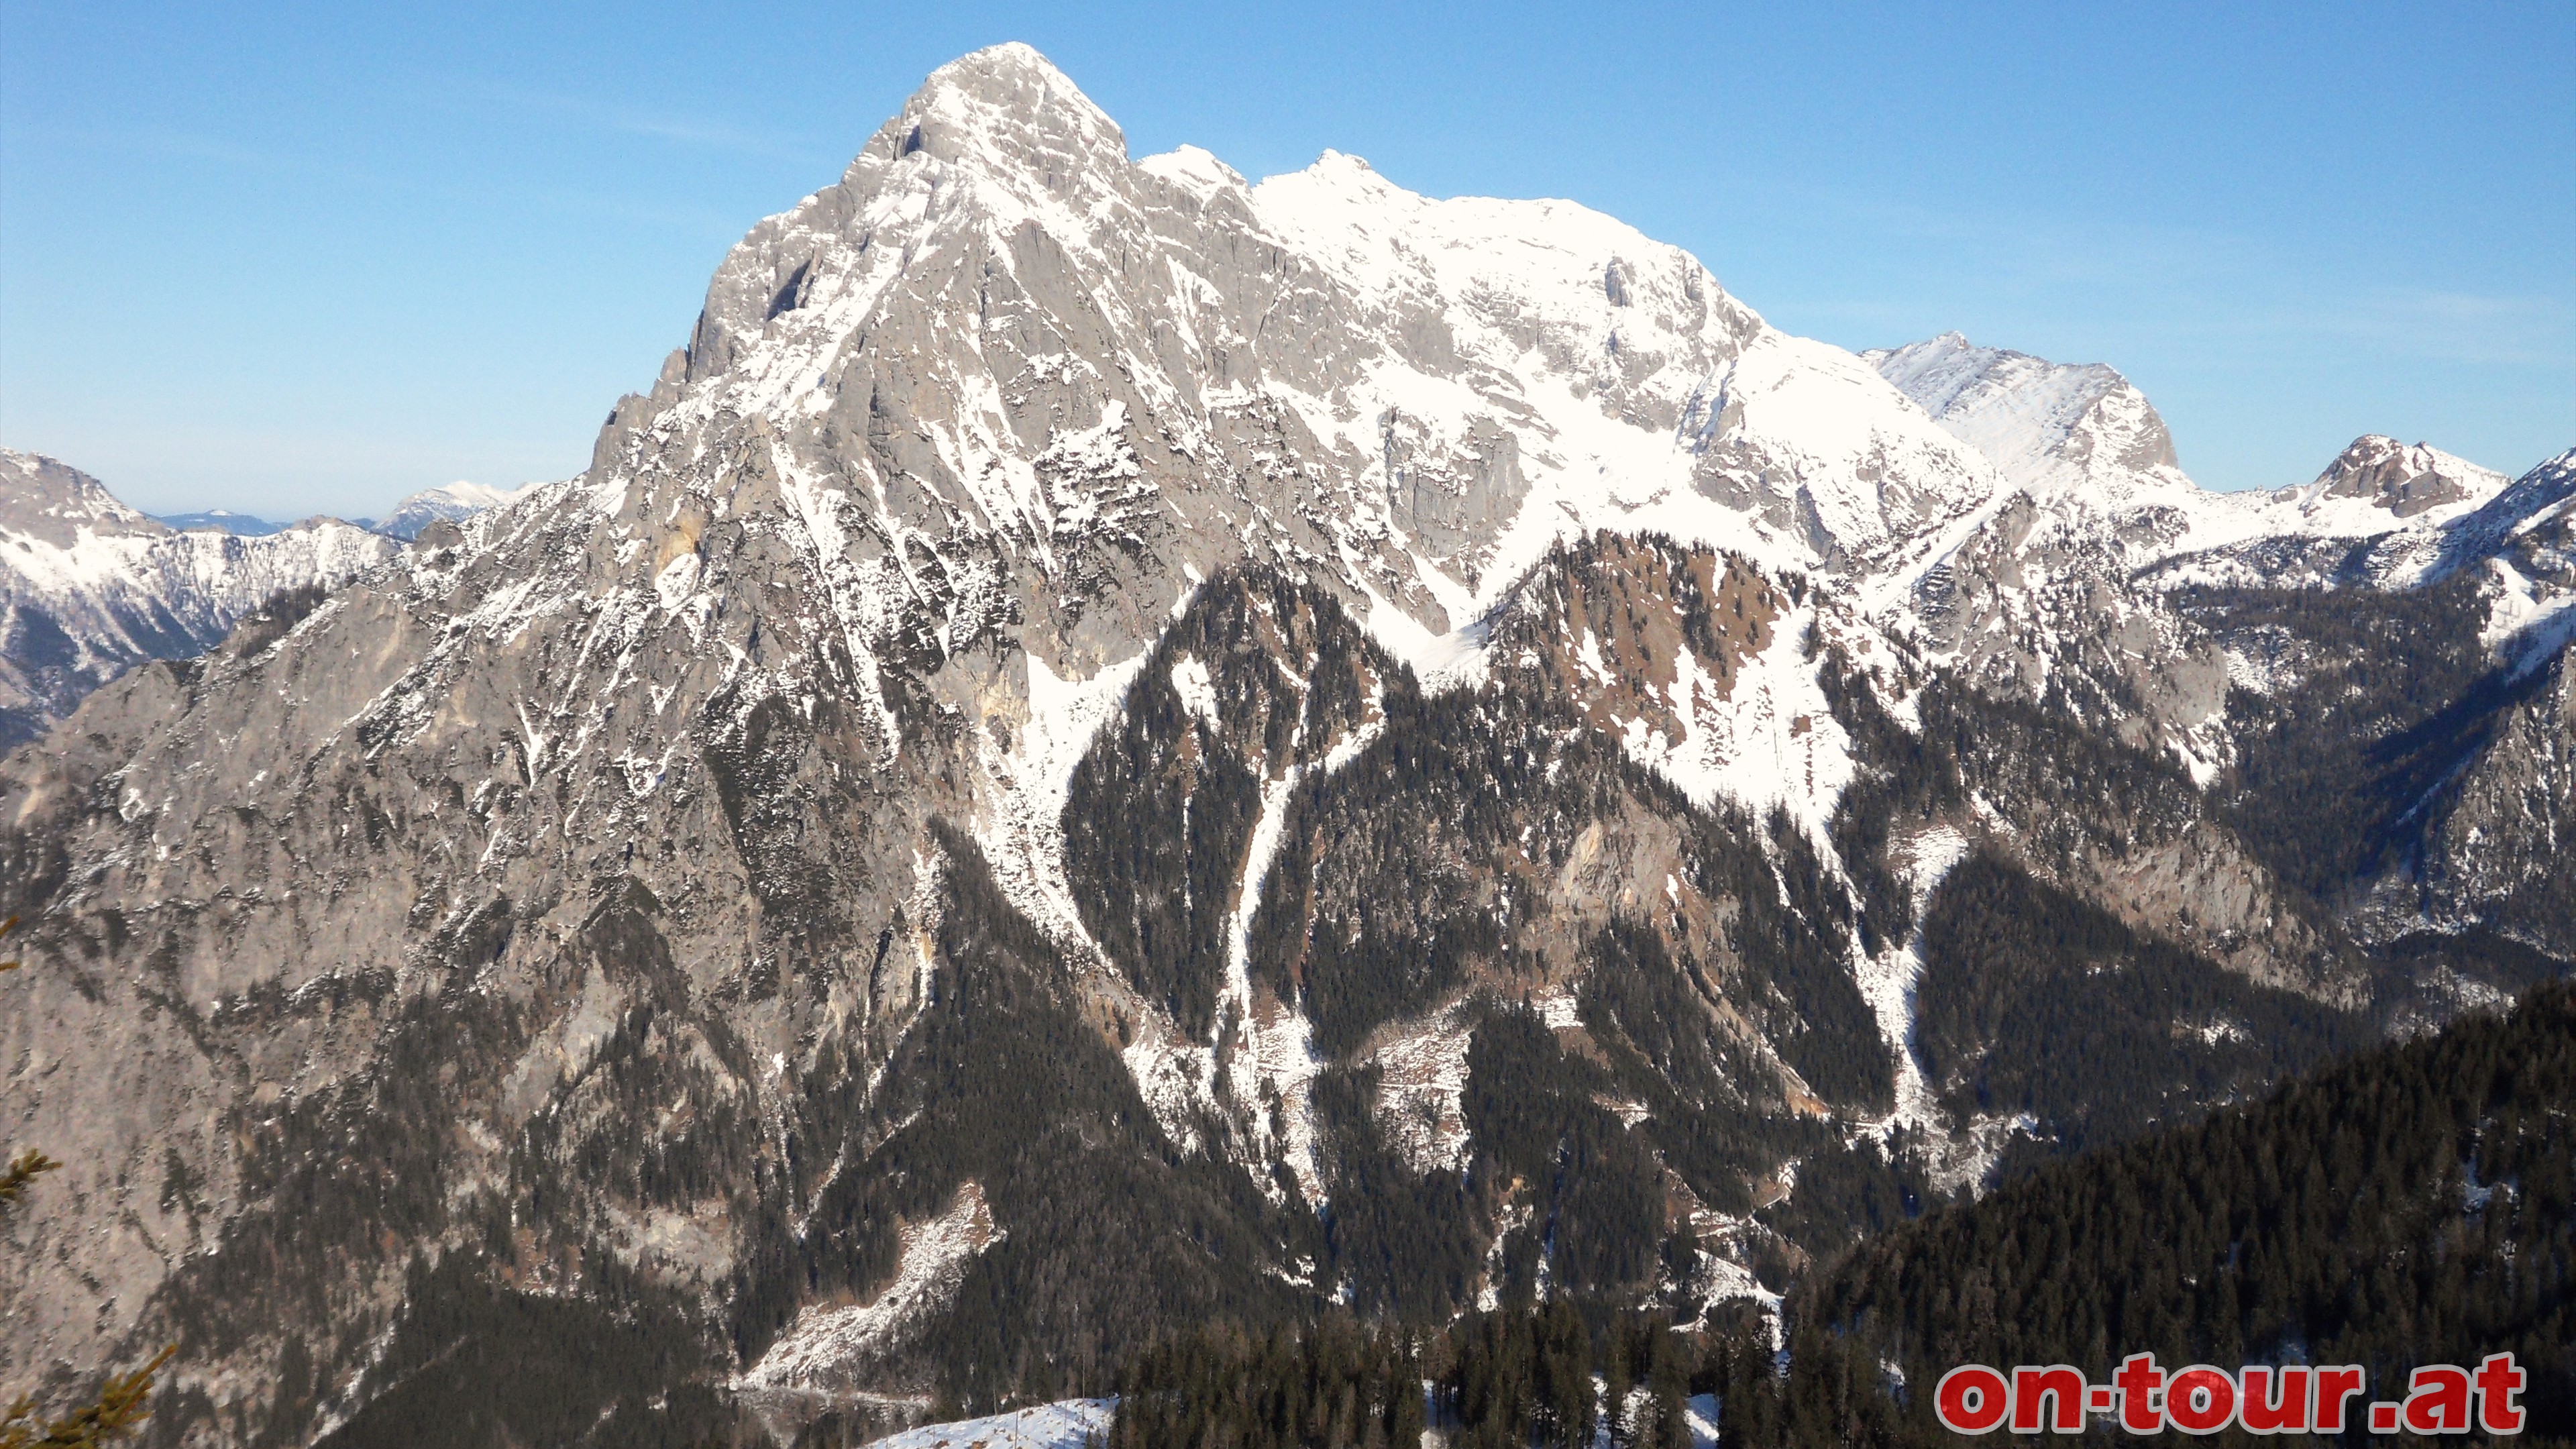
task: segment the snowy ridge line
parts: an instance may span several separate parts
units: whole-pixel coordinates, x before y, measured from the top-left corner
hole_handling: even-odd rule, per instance
[[[1451,543],[1395,549],[1407,586],[1440,601],[1453,618],[1488,601],[1556,537],[1594,527],[1651,528],[1812,565],[1806,545],[1764,520],[1696,492],[1692,475],[1716,449],[1762,456],[1792,471],[1831,527],[1868,549],[1890,532],[1885,499],[1853,479],[1893,457],[1922,460],[1907,496],[1922,497],[1931,476],[1961,505],[1989,491],[1980,465],[1848,354],[1772,332],[1685,255],[1606,217],[1560,202],[1432,201],[1387,185],[1358,161],[1330,154],[1307,171],[1251,186],[1200,152],[1125,162],[1108,119],[1035,53],[1006,47],[938,73],[898,121],[947,127],[943,145],[889,156],[871,146],[837,190],[763,223],[727,268],[747,265],[756,247],[801,256],[792,306],[770,312],[760,337],[674,401],[650,427],[665,440],[734,414],[800,419],[829,411],[834,368],[882,305],[905,260],[972,236],[989,243],[1033,223],[1082,260],[1102,257],[1105,236],[1164,187],[1231,197],[1262,240],[1289,248],[1361,316],[1434,312],[1459,340],[1473,379],[1431,372],[1365,345],[1346,376],[1275,365],[1237,386],[1242,398],[1284,404],[1326,448],[1319,485],[1350,515],[1326,523],[1346,559],[1407,535],[1387,501],[1402,469],[1387,459],[1381,417],[1442,455],[1502,431],[1518,438],[1517,467],[1531,484],[1503,515],[1495,543],[1471,542],[1465,589],[1449,579]],[[1049,574],[1061,563],[1050,539],[1085,520],[1083,499],[1066,512],[1038,480],[1047,456],[1103,479],[1142,481],[1132,439],[1155,428],[1186,454],[1204,455],[1222,396],[1181,389],[1143,352],[1126,369],[1150,418],[1104,396],[1096,425],[1053,429],[1037,453],[1001,425],[1009,377],[1106,377],[1098,362],[1061,353],[1029,354],[1024,369],[978,347],[982,368],[949,379],[958,407],[927,436],[986,528]],[[1180,247],[1165,258],[1186,302],[1173,315],[1183,334],[1208,346],[1235,341],[1212,315],[1234,285]],[[1089,156],[1062,185],[1033,186],[1015,157],[1028,127]],[[1542,322],[1552,340],[1535,351],[1490,320],[1497,301]],[[1044,96],[1041,116],[1014,115],[983,94],[986,87]],[[1643,425],[1584,395],[1598,387],[1639,393]],[[1123,291],[1100,292],[1114,325],[1137,320]]]

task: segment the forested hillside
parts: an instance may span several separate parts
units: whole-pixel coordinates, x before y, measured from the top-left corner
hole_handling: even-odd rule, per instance
[[[2440,1035],[2370,1051],[2200,1124],[2043,1168],[1972,1205],[1946,1208],[1864,1244],[1794,1300],[1790,1375],[1729,1378],[1728,1445],[1938,1442],[1924,1389],[1955,1364],[2073,1363],[2098,1383],[2130,1352],[2154,1352],[2163,1364],[2352,1363],[2367,1367],[2375,1394],[2420,1363],[2475,1363],[2485,1353],[2514,1352],[2528,1373],[2529,1441],[2576,1434],[2576,986],[2537,987],[2511,1015],[2465,1018]]]
[[[1411,1330],[1330,1319],[1299,1329],[1189,1331],[1164,1338],[1127,1369],[1111,1449],[1327,1449],[1395,1443],[1419,1411],[1390,1386],[1400,1378],[1426,1381],[1431,1422],[1455,1444],[1510,1445],[1675,1445],[1692,1398],[1716,1412],[1722,1449],[1954,1443],[1932,1419],[1928,1388],[1956,1364],[2073,1364],[2101,1384],[2130,1352],[2153,1352],[2162,1364],[2362,1364],[2374,1397],[2397,1397],[2412,1367],[2512,1352],[2527,1373],[2525,1445],[2564,1442],[2576,1426],[2576,985],[2542,986],[2510,1015],[2466,1018],[2441,1035],[2361,1054],[2202,1123],[2045,1165],[1972,1204],[1942,1207],[1862,1242],[1790,1297],[1785,1373],[1768,1324],[1740,1303],[1713,1313],[1701,1331],[1673,1330],[1668,1318],[1559,1297]]]

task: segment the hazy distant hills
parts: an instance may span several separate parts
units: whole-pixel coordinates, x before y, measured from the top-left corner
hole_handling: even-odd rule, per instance
[[[537,485],[525,485],[517,489],[504,489],[468,482],[460,482],[407,495],[383,520],[362,520],[362,525],[406,541],[416,538],[423,529],[439,521],[455,522],[510,501]]]
[[[463,481],[407,495],[383,520],[364,518],[354,520],[356,526],[408,542],[432,522],[459,521],[485,509],[500,506],[535,484],[511,490]],[[244,537],[261,537],[277,533],[290,526],[223,509],[154,517],[174,529],[204,529],[225,532]]]
[[[221,508],[199,512],[154,516],[157,521],[179,530],[204,529],[224,532],[244,537],[263,537],[279,532],[288,526]]]

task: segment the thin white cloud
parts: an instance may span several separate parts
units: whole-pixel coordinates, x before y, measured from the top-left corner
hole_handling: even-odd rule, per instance
[[[648,109],[552,91],[477,82],[462,88],[477,100],[567,120],[595,131],[656,139],[696,149],[774,156],[802,157],[811,153],[816,144],[810,137],[742,124],[735,121]]]

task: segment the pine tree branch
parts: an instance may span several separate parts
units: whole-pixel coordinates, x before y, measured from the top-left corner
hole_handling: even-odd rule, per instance
[[[0,1212],[15,1205],[26,1189],[41,1174],[58,1170],[64,1165],[34,1149],[27,1149],[17,1156],[0,1175]]]
[[[128,1374],[109,1377],[95,1402],[38,1429],[33,1396],[22,1396],[0,1415],[0,1449],[94,1449],[131,1438],[151,1413],[149,1402],[158,1371],[177,1353],[177,1344],[163,1348],[148,1364]]]

